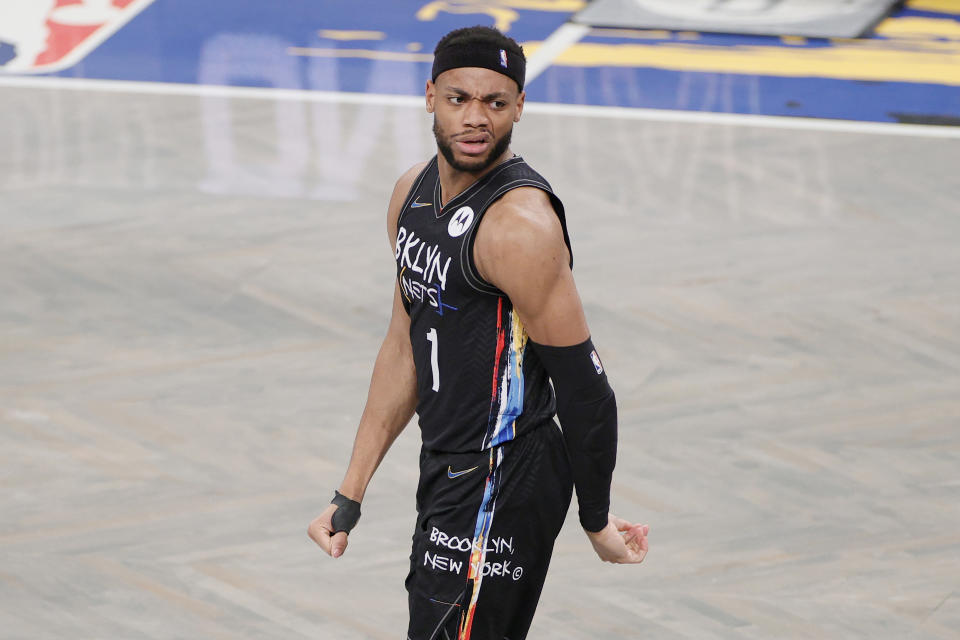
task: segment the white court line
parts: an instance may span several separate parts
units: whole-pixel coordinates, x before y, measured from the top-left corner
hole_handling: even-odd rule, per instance
[[[960,127],[871,122],[694,111],[689,111],[527,102],[525,112],[564,116],[680,123],[756,127],[764,128],[907,136],[934,138],[960,138]],[[356,104],[370,104],[407,107],[424,107],[424,97],[416,96],[223,86],[24,76],[0,76],[0,87],[73,90],[161,95],[262,99],[272,100]]]
[[[374,104],[390,106],[424,106],[426,100],[421,96],[413,96],[347,92],[338,92],[229,86],[86,79],[80,78],[0,76],[0,86],[46,89],[81,90],[114,93],[134,93],[139,94],[264,99],[284,101],[331,102],[362,104]]]
[[[550,35],[527,61],[525,83],[528,84],[553,63],[562,53],[582,39],[590,30],[590,26],[567,22],[560,27]]]
[[[556,115],[629,119],[664,122],[755,127],[764,128],[821,131],[940,138],[960,138],[960,126],[947,126],[855,121],[847,120],[773,116],[750,114],[616,107],[546,103],[527,103],[523,110],[538,113]]]

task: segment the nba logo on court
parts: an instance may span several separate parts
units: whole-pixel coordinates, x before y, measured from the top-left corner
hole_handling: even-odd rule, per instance
[[[21,2],[0,1],[0,71],[26,73],[58,71],[77,63],[155,0],[25,0]]]

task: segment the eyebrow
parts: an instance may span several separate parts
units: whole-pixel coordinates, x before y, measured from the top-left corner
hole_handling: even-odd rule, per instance
[[[508,96],[505,91],[497,91],[480,97],[483,101],[487,101],[499,98],[507,98]],[[456,87],[449,87],[448,91],[456,94],[462,97],[468,97],[472,94],[466,90]]]

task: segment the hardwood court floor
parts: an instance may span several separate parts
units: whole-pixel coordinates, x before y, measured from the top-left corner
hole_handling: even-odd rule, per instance
[[[402,435],[376,475],[345,557],[331,561],[307,539],[305,526],[327,503],[345,468],[374,356],[385,328],[394,274],[383,221],[388,196],[398,172],[432,152],[428,116],[413,107],[1,88],[0,215],[0,635],[4,638],[261,638],[398,639],[405,629],[405,575],[412,527],[418,436],[415,424]],[[591,327],[620,400],[621,446],[612,499],[617,514],[651,524],[651,552],[642,567],[614,567],[596,560],[572,513],[562,534],[530,639],[662,638],[957,638],[960,621],[960,156],[958,140],[527,113],[517,129],[514,148],[550,180],[567,205],[579,283]]]

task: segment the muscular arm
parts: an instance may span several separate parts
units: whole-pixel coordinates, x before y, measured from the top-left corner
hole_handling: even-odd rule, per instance
[[[416,405],[416,375],[409,335],[409,317],[401,302],[399,285],[395,284],[392,313],[388,329],[376,359],[365,406],[358,426],[350,462],[338,492],[360,503],[371,479],[389,448],[411,419]],[[347,545],[347,534],[343,532],[333,535],[331,519],[336,507],[331,505],[309,525],[308,533],[326,552],[336,557],[342,554]],[[398,217],[405,198],[414,179],[422,168],[422,164],[412,168],[396,182],[388,209],[388,238],[392,250],[396,237]]]
[[[507,294],[521,318],[530,338],[541,344],[563,346],[578,344],[587,339],[590,334],[569,265],[570,259],[559,220],[546,193],[535,187],[521,187],[508,192],[488,210],[478,230],[474,255],[481,276]]]
[[[545,192],[531,187],[522,187],[511,191],[491,206],[478,229],[474,257],[481,276],[507,294],[533,341],[547,347],[541,354],[542,360],[549,348],[580,345],[589,339],[590,334],[569,264],[569,256],[560,223]],[[558,412],[573,465],[575,482],[581,503],[581,521],[586,522],[583,507],[592,504],[591,523],[600,517],[599,531],[589,528],[587,534],[601,559],[614,562],[641,562],[647,550],[646,525],[636,525],[609,514],[605,517],[614,450],[599,453],[593,450],[598,442],[616,442],[615,400],[603,377],[602,389],[606,389],[606,400],[598,400],[595,381],[586,381],[582,386],[568,375],[564,376],[564,389],[558,384],[557,371],[547,367],[559,391]],[[599,402],[607,402],[611,412],[600,423],[592,420]],[[550,353],[563,353],[553,348]]]
[[[389,448],[408,423],[413,415],[416,403],[416,377],[409,335],[409,318],[400,300],[399,287],[394,292],[393,310],[389,327],[376,359],[365,406],[358,428],[349,465],[339,489],[340,493],[360,503],[372,477]]]

